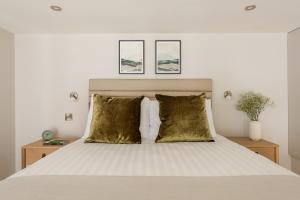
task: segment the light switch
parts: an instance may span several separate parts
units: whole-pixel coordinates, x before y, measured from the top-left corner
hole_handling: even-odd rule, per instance
[[[65,113],[65,121],[73,121],[73,114],[71,113]]]

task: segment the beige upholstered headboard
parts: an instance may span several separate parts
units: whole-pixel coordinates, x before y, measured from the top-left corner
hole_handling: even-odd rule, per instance
[[[196,95],[205,92],[207,97],[210,98],[212,97],[212,79],[91,79],[89,82],[89,94],[97,94],[113,96],[137,96],[141,95],[153,98],[155,94],[176,95]]]

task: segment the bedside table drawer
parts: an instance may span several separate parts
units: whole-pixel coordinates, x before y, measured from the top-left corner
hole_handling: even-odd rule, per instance
[[[277,162],[276,154],[276,150],[275,148],[271,148],[255,147],[249,147],[249,149],[260,155],[261,155],[275,162]]]
[[[27,148],[26,151],[26,166],[30,165],[44,157],[52,153],[58,149],[51,148],[47,149],[48,148]]]

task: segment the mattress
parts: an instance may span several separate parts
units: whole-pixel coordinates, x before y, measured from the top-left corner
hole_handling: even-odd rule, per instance
[[[81,139],[51,154],[25,169],[20,171],[11,177],[51,175],[105,176],[184,176],[188,177],[229,176],[277,175],[297,176],[295,174],[265,158],[237,144],[230,141],[222,136],[218,135],[215,142],[211,143],[203,143],[199,142],[191,143],[162,143],[156,144],[152,143],[138,144],[104,144],[86,143]]]

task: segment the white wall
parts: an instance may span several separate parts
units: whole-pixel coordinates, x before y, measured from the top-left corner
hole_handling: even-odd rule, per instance
[[[289,154],[293,157],[292,162],[292,170],[300,174],[300,138],[299,134],[300,130],[300,108],[299,104],[300,98],[300,93],[299,88],[300,82],[299,78],[300,70],[299,66],[300,64],[300,59],[299,55],[300,49],[300,29],[296,29],[288,34],[288,88],[289,110],[289,123],[288,127],[289,131]]]
[[[1,93],[0,102],[0,180],[14,173],[15,169],[15,141],[14,132],[15,128],[14,119],[14,104],[15,106],[14,99],[14,43],[14,35],[0,28],[0,95]]]
[[[43,130],[53,128],[57,129],[61,135],[72,135],[81,136],[84,130],[88,106],[88,79],[95,78],[212,78],[214,82],[214,114],[217,131],[221,134],[228,136],[247,136],[247,119],[244,114],[235,110],[234,105],[240,92],[251,90],[258,91],[272,98],[275,102],[274,107],[266,111],[261,117],[263,124],[263,137],[281,145],[280,152],[280,161],[283,166],[290,167],[290,159],[287,152],[288,132],[287,78],[287,60],[286,56],[287,48],[286,34],[114,34],[92,35],[16,35],[16,136],[17,168],[20,168],[20,146],[39,138]],[[154,43],[154,39],[182,39],[182,75],[154,75]],[[146,75],[118,75],[118,39],[145,39],[146,48]],[[73,90],[79,93],[80,101],[76,103],[68,101],[68,93]],[[226,90],[232,90],[234,97],[233,101],[225,101],[222,94]],[[74,122],[64,122],[64,112],[72,112],[74,116]]]

